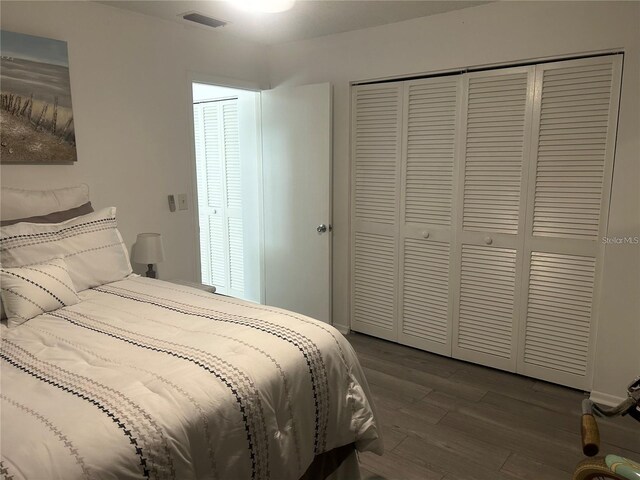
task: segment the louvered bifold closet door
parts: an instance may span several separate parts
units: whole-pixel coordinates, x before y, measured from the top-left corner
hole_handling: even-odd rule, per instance
[[[194,105],[194,129],[200,234],[201,276],[204,283],[214,285],[219,293],[242,297],[244,293],[244,272],[241,167],[239,151],[239,132],[237,99],[207,102]]]
[[[375,85],[355,86],[352,90],[352,244],[351,259],[351,326],[353,330],[392,340],[397,340],[397,303],[398,237],[397,233],[399,202],[399,189],[402,123],[402,83],[387,83]]]
[[[224,203],[223,188],[222,154],[220,132],[221,125],[220,114],[220,106],[214,102],[209,102],[194,105],[194,134],[195,140],[199,219],[200,231],[201,276],[203,282],[224,290],[227,282],[225,243],[226,232],[223,211]]]
[[[529,150],[534,74],[534,67],[519,67],[464,74],[463,79],[463,98],[458,199],[460,212],[457,223],[456,303],[454,310],[453,356],[459,358],[507,370],[514,371],[516,367],[520,297],[520,277],[522,269],[523,240],[526,206],[527,162]]]
[[[453,307],[453,291],[450,286],[453,233],[454,191],[455,186],[454,175],[462,77],[457,75],[406,82],[404,96],[404,140],[402,172],[400,239],[399,306],[400,317],[399,340],[402,343],[444,355],[451,355],[451,338]]]
[[[536,90],[534,114],[532,160],[530,164],[529,210],[526,227],[525,270],[523,289],[525,296],[521,314],[524,326],[521,330],[518,367],[520,373],[583,389],[591,389],[593,349],[598,300],[597,291],[602,268],[603,238],[607,231],[607,217],[615,144],[622,61],[621,54],[538,65],[536,69]]]

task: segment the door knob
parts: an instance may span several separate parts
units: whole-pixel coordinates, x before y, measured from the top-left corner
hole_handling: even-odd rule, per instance
[[[428,231],[424,231],[423,230],[422,235],[424,239],[428,239],[430,236],[430,232]]]
[[[327,225],[323,224],[321,224],[317,227],[316,231],[320,234],[327,232],[328,228]]]
[[[493,243],[493,239],[489,236],[488,236],[484,238],[486,245],[491,245]]]

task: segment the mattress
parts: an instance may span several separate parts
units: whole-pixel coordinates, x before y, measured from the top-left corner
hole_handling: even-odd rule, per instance
[[[353,349],[339,332],[327,324],[277,308],[262,306],[162,281],[133,276],[126,279],[81,292],[81,302],[34,318],[15,328],[2,327],[1,372],[1,470],[5,478],[206,479],[298,479],[317,455],[354,442],[358,450],[382,453],[382,441],[368,387]]]

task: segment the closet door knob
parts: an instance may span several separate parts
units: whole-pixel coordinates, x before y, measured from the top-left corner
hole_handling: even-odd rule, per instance
[[[424,239],[428,239],[430,237],[430,233],[428,231],[424,231],[423,230],[422,235]]]
[[[493,241],[491,237],[490,236],[486,236],[484,240],[487,245],[491,245]]]

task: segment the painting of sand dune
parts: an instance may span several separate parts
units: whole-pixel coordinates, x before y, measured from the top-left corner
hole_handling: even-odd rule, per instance
[[[4,164],[68,164],[77,161],[75,131],[71,95],[67,47],[66,42],[1,30],[0,38],[0,162]]]

